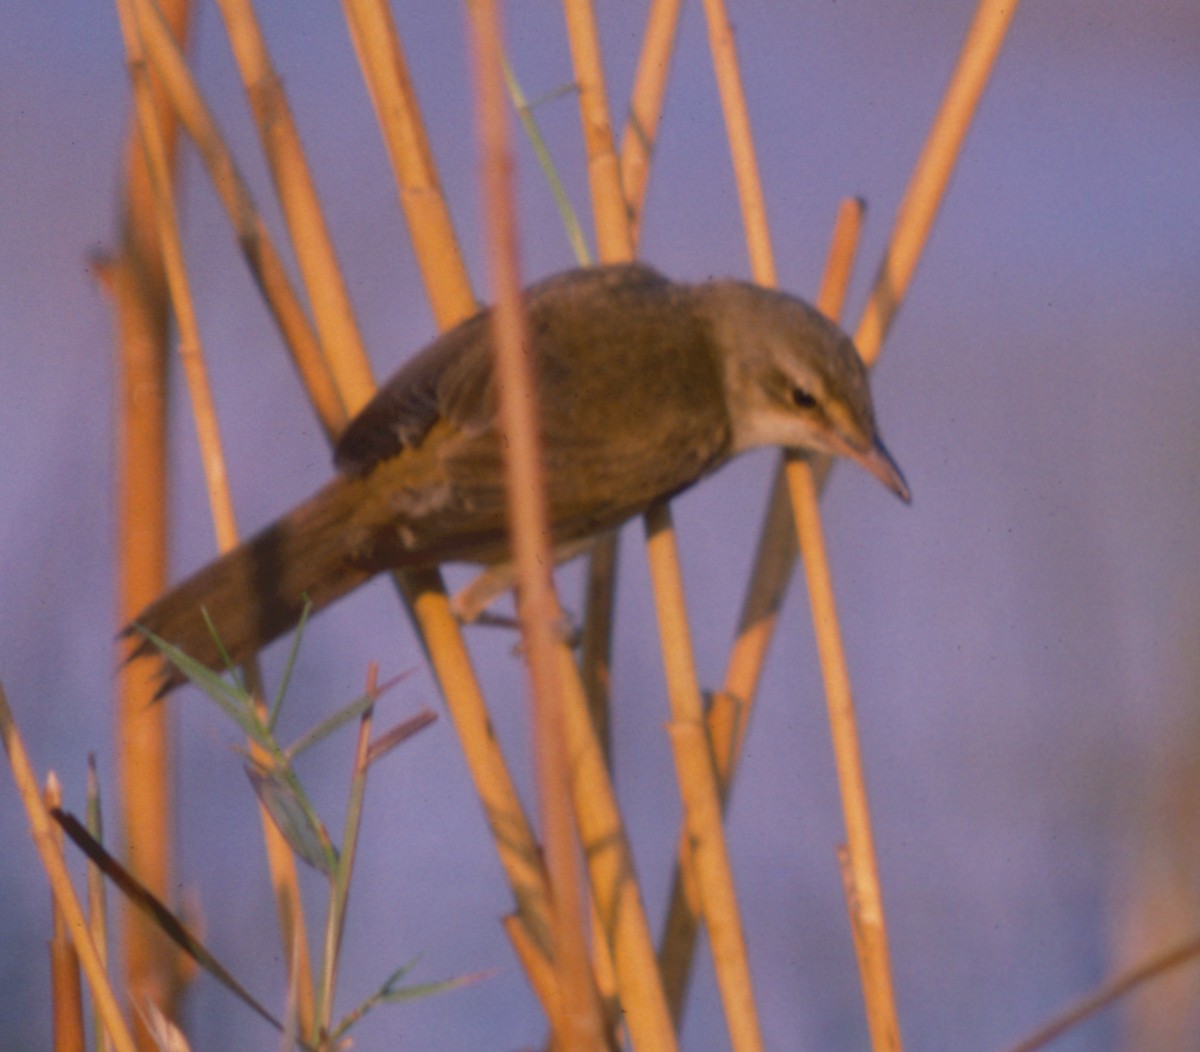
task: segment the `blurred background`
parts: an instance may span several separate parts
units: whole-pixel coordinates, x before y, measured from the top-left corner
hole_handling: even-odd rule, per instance
[[[904,1034],[912,1049],[1001,1049],[1115,971],[1200,929],[1197,826],[1200,653],[1200,8],[1186,0],[1069,0],[1019,9],[927,250],[873,380],[883,432],[915,492],[907,509],[861,472],[838,468],[823,502],[860,720]],[[24,3],[7,10],[0,54],[0,674],[39,770],[57,769],[71,809],[82,810],[85,756],[96,752],[113,816],[112,327],[90,259],[113,244],[129,102],[116,16],[108,6]],[[863,195],[869,218],[846,319],[855,324],[898,203],[973,12],[967,2],[843,3],[732,4],[783,287],[815,296],[838,200]],[[511,905],[448,720],[389,757],[370,786],[340,994],[346,1007],[417,955],[416,981],[492,969],[492,978],[440,998],[377,1011],[358,1032],[358,1048],[516,1049],[540,1043],[545,1029],[497,922]],[[795,582],[773,647],[728,820],[768,1047],[864,1048],[866,1031],[834,851],[843,834],[806,600]],[[434,335],[375,124],[337,6],[261,2],[259,10],[308,149],[379,377]],[[191,275],[214,377],[242,530],[262,526],[328,477],[328,454],[195,157],[183,152],[181,173]],[[239,769],[235,732],[203,697],[176,694],[181,896],[196,904],[208,944],[269,1006],[283,1005],[283,981],[254,799]],[[687,5],[648,199],[641,255],[680,280],[749,273],[701,10]],[[664,724],[667,711],[639,527],[624,531],[615,676],[616,768],[651,912],[660,916],[679,816]],[[702,682],[720,683],[774,461],[766,454],[747,457],[677,502],[677,515]],[[389,586],[376,583],[311,626],[285,724],[294,734],[360,690],[368,660],[410,676],[388,697],[382,720],[441,703]],[[397,3],[395,12],[478,293],[487,299],[462,5]],[[49,894],[7,777],[0,778],[0,1046],[47,1047]],[[1060,1041],[1060,1049],[1197,1049],[1196,968],[1144,991]],[[194,67],[276,230],[264,169],[218,15],[201,4],[194,32]],[[173,425],[175,574],[188,573],[215,551],[183,388]],[[558,6],[509,4],[511,60],[530,98],[572,79]],[[509,633],[478,629],[469,634],[501,734],[527,785],[524,680]],[[188,1023],[195,1049],[273,1047],[274,1036],[204,977],[191,989]],[[523,257],[529,280],[573,263],[543,179],[521,145]],[[614,118],[622,117],[642,30],[642,6],[623,2],[599,11]],[[588,207],[576,105],[568,95],[536,111],[578,210]],[[331,821],[340,816],[352,745],[349,733],[309,760],[304,772]],[[712,976],[704,964],[694,979],[684,1047],[727,1048]],[[564,602],[578,610],[579,573],[560,574]]]

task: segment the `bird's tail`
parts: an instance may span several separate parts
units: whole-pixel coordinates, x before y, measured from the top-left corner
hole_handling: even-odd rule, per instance
[[[351,518],[359,502],[355,490],[361,480],[352,476],[339,476],[305,503],[210,564],[153,602],[121,633],[125,636],[143,635],[131,651],[131,658],[156,652],[147,632],[173,645],[211,669],[223,670],[225,661],[208,625],[209,621],[225,653],[238,665],[297,624],[307,601],[317,611],[370,578],[376,571],[354,562],[350,550],[354,531]],[[184,677],[170,662],[164,662],[160,695],[183,683]]]

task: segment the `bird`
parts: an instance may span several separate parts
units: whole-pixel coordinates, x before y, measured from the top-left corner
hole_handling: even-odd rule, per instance
[[[521,293],[537,399],[551,543],[559,560],[584,549],[589,539],[678,494],[746,450],[771,446],[844,457],[859,464],[905,502],[911,498],[902,472],[881,440],[863,362],[847,335],[814,307],[785,292],[730,278],[691,284],[672,281],[644,263],[580,267],[544,279]],[[120,634],[133,639],[127,659],[158,653],[154,640],[166,641],[215,671],[245,661],[297,624],[307,604],[318,611],[383,571],[466,561],[504,567],[509,555],[502,435],[493,368],[491,309],[484,309],[439,336],[401,366],[347,426],[335,446],[333,480],[260,532],[214,560],[148,605]],[[173,663],[163,661],[160,695],[185,681]]]

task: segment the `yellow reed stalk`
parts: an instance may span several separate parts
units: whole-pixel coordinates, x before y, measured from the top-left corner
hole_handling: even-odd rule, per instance
[[[528,923],[519,915],[514,913],[504,917],[501,923],[510,940],[517,958],[548,1019],[558,1018],[562,1010],[559,1004],[559,986],[553,964],[547,955],[545,948],[534,943],[530,936]]]
[[[686,612],[684,594],[669,506],[661,503],[646,513],[647,550],[656,604],[671,714],[670,733],[694,874],[731,1041],[734,1052],[763,1048],[737,898],[722,827],[720,795],[710,752]]]
[[[676,1036],[662,987],[652,939],[641,896],[628,839],[606,763],[606,758],[588,713],[586,697],[568,648],[560,648],[565,694],[568,746],[574,773],[572,793],[576,822],[585,848],[594,906],[603,937],[611,952],[619,998],[634,1049],[668,1052],[676,1047]]]
[[[315,325],[327,357],[337,356],[341,359],[342,399],[351,416],[371,397],[374,387],[370,366],[305,155],[280,79],[274,69],[250,0],[217,0],[244,85],[312,309]]]
[[[682,4],[681,0],[654,0],[650,7],[631,96],[630,109],[622,139],[620,155],[620,173],[626,201],[631,242],[635,247],[639,239],[642,211],[649,174],[679,21]]]
[[[277,324],[326,433],[335,437],[346,423],[346,412],[311,324],[243,178],[192,75],[176,39],[167,26],[155,0],[137,0],[134,4],[147,61],[172,104],[174,113],[195,144],[229,218],[235,238]]]
[[[130,152],[123,245],[108,274],[117,324],[118,372],[116,515],[117,527],[117,622],[123,626],[162,591],[166,581],[166,328],[165,291],[149,240],[154,234],[140,149]],[[173,887],[173,790],[169,707],[153,703],[158,685],[149,662],[122,665],[117,672],[117,772],[124,854],[128,865],[147,886],[166,899]],[[179,986],[178,954],[142,912],[122,904],[120,915],[127,987],[135,999],[149,999],[168,1011]]]
[[[507,506],[518,599],[518,613],[528,666],[535,765],[543,848],[551,884],[553,950],[560,1012],[551,1020],[555,1043],[564,1048],[601,1051],[608,1043],[589,964],[583,924],[583,892],[569,802],[572,773],[566,745],[563,710],[563,686],[556,654],[561,614],[552,579],[553,565],[535,383],[522,307],[507,101],[502,65],[503,45],[497,5],[493,0],[474,0],[470,7],[487,242],[495,301],[493,348],[500,424],[504,437]]]
[[[564,0],[567,32],[579,95],[580,116],[588,164],[588,170],[599,258],[603,262],[623,262],[632,258],[633,250],[630,236],[626,200],[621,186],[619,161],[614,146],[605,81],[594,14],[590,0]]]
[[[736,769],[759,678],[797,552],[790,500],[784,480],[784,465],[781,459],[774,479],[734,643],[721,690],[714,694],[706,719],[722,800],[726,800]],[[699,898],[690,864],[687,830],[680,835],[679,857],[673,881],[661,950],[663,978],[674,1018],[680,1018],[693,956],[699,911]],[[861,226],[862,201],[848,198],[839,208],[818,304],[829,317],[838,317],[848,284]]]
[[[117,622],[122,626],[162,590],[167,572],[166,390],[168,303],[145,156],[135,125],[127,140],[120,252],[101,272],[113,298],[118,344],[116,491],[117,529]],[[173,886],[173,788],[168,709],[152,703],[157,685],[147,663],[121,666],[117,675],[117,770],[125,859],[147,886],[165,897]],[[170,1014],[182,985],[177,951],[139,911],[122,905],[125,985],[133,999],[152,1001]],[[174,34],[184,36],[190,7],[185,0],[164,6]],[[163,97],[156,91],[155,98],[172,163],[176,138]]]
[[[99,954],[92,939],[84,912],[72,885],[57,839],[56,827],[46,809],[21,736],[13,718],[4,689],[0,683],[0,739],[7,754],[18,794],[29,821],[31,835],[42,862],[55,903],[74,946],[100,1015],[117,1052],[134,1052],[135,1044],[122,1016]]]
[[[189,391],[218,545],[223,552],[237,545],[238,536],[215,409],[188,280],[166,150],[154,109],[132,0],[117,0],[142,142],[145,148],[156,221],[169,291],[180,334],[179,353]],[[289,972],[305,976],[298,993],[298,1011],[303,1024],[311,1024],[312,1000],[311,972],[307,963],[307,948],[294,856],[264,808],[260,808],[266,845]],[[247,681],[253,686],[259,681],[255,662],[247,665]],[[298,947],[305,960],[292,962],[292,949]]]
[[[752,271],[756,282],[765,286],[775,286],[777,281],[769,228],[754,144],[736,50],[734,35],[723,0],[703,0],[714,71],[721,101]]]
[[[880,1050],[901,1048],[888,956],[885,924],[853,708],[820,526],[816,484],[808,460],[788,455],[786,472],[797,528],[797,537],[808,577],[814,625],[825,684],[838,777],[849,844],[849,858],[857,894],[852,903],[862,919],[863,938],[856,943],[873,1049]],[[754,276],[761,284],[774,284],[776,276],[761,187],[733,38],[723,0],[705,0],[714,65],[721,95]]]
[[[536,841],[490,721],[486,704],[439,571],[431,569],[392,576],[414,619],[445,700],[515,900],[523,934],[518,956],[526,959],[532,947],[543,956],[544,967],[549,968],[549,892]],[[414,90],[404,62],[402,46],[388,10],[369,0],[346,0],[346,16],[388,146],[414,248],[436,319],[444,328],[472,311],[475,303],[445,203]],[[330,367],[342,391],[354,388],[353,370],[331,355]],[[545,986],[534,980],[534,989],[544,996]],[[548,1015],[554,1007],[542,997]]]
[[[577,691],[580,705],[568,713],[581,743],[570,748],[578,771],[574,786],[576,817],[586,849],[595,911],[606,942],[610,947],[618,991],[635,1048],[672,1049],[676,1040],[661,981],[628,844],[594,724],[583,719],[583,687],[572,671],[568,679],[568,704]],[[631,259],[632,248],[627,211],[613,139],[594,15],[588,0],[565,0],[566,22],[577,84],[599,254],[604,263]],[[591,703],[598,702],[597,685],[607,667],[585,666]],[[607,651],[607,642],[599,632],[588,641],[589,657]],[[610,563],[615,557],[614,540],[602,539],[599,559]],[[593,590],[588,603],[611,611],[611,595],[600,597]],[[643,90],[652,91],[657,86],[650,82]]]
[[[884,913],[852,695],[825,548],[819,512],[819,494],[811,463],[800,454],[787,454],[787,478],[796,524],[797,538],[806,575],[818,652],[825,690],[847,838],[846,882],[853,890],[849,903],[872,1047],[877,1052],[898,1050],[902,1047],[890,969]]]
[[[966,134],[1018,5],[1017,0],[980,0],[949,83],[906,190],[887,247],[856,334],[857,349],[868,364],[873,364],[910,282],[947,187]]]
[[[476,305],[423,123],[421,113],[390,7],[384,0],[343,0],[343,9],[389,155],[418,264],[439,327],[445,329],[475,312]]]
[[[52,896],[52,935],[48,945],[50,958],[54,1051],[59,1052],[84,1052],[85,1044],[82,996],[78,955],[69,935],[65,918],[56,900]],[[61,807],[61,787],[53,770],[46,779],[43,794],[44,806],[48,812]],[[56,853],[62,855],[62,829],[55,825],[52,829]],[[103,953],[97,947],[97,954],[104,965]]]

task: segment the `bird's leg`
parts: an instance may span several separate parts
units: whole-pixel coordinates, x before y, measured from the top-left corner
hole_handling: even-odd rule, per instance
[[[515,568],[513,562],[504,562],[484,569],[451,598],[451,610],[461,624],[495,624],[513,626],[516,622],[509,616],[491,612],[487,609],[503,595],[512,590],[515,584]]]
[[[455,594],[451,601],[451,609],[461,623],[487,625],[509,628],[520,628],[516,617],[488,610],[494,602],[516,586],[516,566],[509,560],[486,568]],[[593,537],[558,545],[554,550],[555,566],[589,552],[596,541]],[[563,641],[573,648],[579,645],[582,635],[581,628],[567,611],[561,610],[558,630]]]

